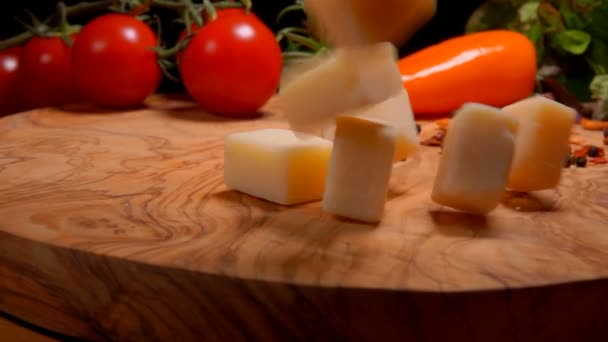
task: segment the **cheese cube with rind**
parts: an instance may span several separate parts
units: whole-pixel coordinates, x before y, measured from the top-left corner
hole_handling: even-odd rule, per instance
[[[396,49],[389,43],[380,43],[362,47],[350,47],[337,49],[322,59],[320,63],[313,61],[311,66],[307,65],[303,68],[295,68],[296,71],[304,69],[303,74],[296,76],[290,74],[284,75],[288,80],[282,85],[279,95],[289,123],[292,129],[296,131],[317,134],[321,134],[321,129],[325,124],[333,122],[336,116],[360,107],[380,102],[400,92],[403,88],[400,74],[396,61]]]
[[[348,115],[363,117],[384,122],[387,125],[393,126],[397,131],[397,140],[395,150],[394,161],[400,161],[405,159],[418,150],[419,143],[415,120],[407,91],[404,88],[402,91],[386,100],[379,103],[359,108],[348,113]],[[334,140],[335,128],[335,123],[330,123],[325,126],[322,131],[322,137],[330,140]]]
[[[376,222],[382,219],[392,167],[392,163],[397,135],[396,129],[381,122],[354,116],[341,116],[336,119],[336,130],[334,144],[322,206],[324,211],[347,218],[367,222]]]
[[[569,148],[569,137],[576,118],[576,113],[574,109],[540,95],[537,95],[504,107],[504,111],[514,116],[519,121],[519,130],[517,136],[515,154],[512,168],[508,183],[508,187],[514,190],[526,192],[554,188],[559,184],[563,167]]]
[[[504,193],[512,163],[515,146],[515,135],[517,131],[518,124],[516,119],[497,108],[475,103],[467,103],[460,108],[450,123],[450,127],[444,139],[442,153],[431,196],[432,200],[439,204],[468,213],[483,215],[488,213],[497,207]]]
[[[436,10],[436,0],[384,0],[380,1],[362,0],[305,0],[304,7],[308,16],[311,21],[310,26],[312,31],[333,46],[361,45],[383,41],[389,41],[399,47],[413,36],[416,31],[432,18]]]
[[[323,194],[332,147],[332,142],[318,137],[282,129],[262,129],[253,131],[234,133],[226,137],[224,151],[224,182],[230,188],[265,200],[284,205],[290,205],[320,200]]]

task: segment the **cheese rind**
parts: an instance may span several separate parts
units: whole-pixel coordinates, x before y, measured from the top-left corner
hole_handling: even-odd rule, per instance
[[[399,93],[379,103],[363,107],[349,112],[348,115],[356,116],[384,122],[387,125],[393,126],[397,131],[397,138],[394,157],[394,161],[400,161],[405,159],[418,150],[419,143],[415,120],[407,91],[403,89]],[[335,123],[331,123],[326,125],[322,131],[322,137],[330,140],[334,140],[335,128]]]
[[[323,194],[332,146],[331,142],[318,137],[282,129],[263,129],[254,131],[235,133],[225,138],[224,159],[224,182],[229,188],[282,205],[290,205],[313,201],[320,200]]]
[[[432,18],[436,10],[436,0],[384,0],[380,3],[376,1],[364,0],[305,0],[304,7],[308,16],[312,21],[311,25],[313,32],[319,34],[323,40],[334,46],[362,45],[382,41],[389,41],[397,46],[401,46],[421,27]]]
[[[475,103],[467,103],[458,110],[455,117],[450,123],[449,130],[444,140],[442,153],[431,196],[432,200],[439,204],[469,213],[484,215],[497,207],[505,190],[515,148],[515,135],[517,131],[518,124],[516,119],[497,108]]]
[[[366,222],[376,222],[382,219],[392,167],[392,163],[397,135],[396,129],[381,122],[354,116],[341,116],[336,119],[336,128],[334,144],[322,206],[324,211],[343,217]]]
[[[289,124],[293,130],[315,134],[321,134],[321,129],[325,124],[333,122],[336,116],[358,108],[383,101],[400,92],[403,88],[399,71],[396,61],[396,49],[389,43],[380,43],[362,47],[351,47],[337,49],[321,59],[311,61],[293,70],[303,72],[296,77],[290,73],[283,76],[288,80],[284,82],[279,93]]]
[[[509,188],[519,191],[534,191],[552,188],[558,185],[560,180],[564,161],[569,150],[568,140],[577,115],[574,109],[542,96],[535,96],[520,101],[503,108],[504,111],[514,116],[519,121],[519,130],[517,136],[514,160],[508,183]]]

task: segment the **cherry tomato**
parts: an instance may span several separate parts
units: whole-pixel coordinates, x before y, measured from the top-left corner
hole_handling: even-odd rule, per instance
[[[16,47],[0,51],[0,116],[7,114],[13,113],[19,110],[19,103],[16,90],[18,79],[18,72],[20,68],[20,56],[22,51],[22,47]]]
[[[249,117],[257,115],[258,110],[275,92],[279,83],[282,66],[281,50],[275,39],[274,34],[254,14],[228,15],[208,23],[191,39],[183,54],[179,67],[185,87],[189,93],[203,108],[221,115],[235,117]]]
[[[157,46],[157,38],[153,31],[146,25],[132,16],[120,14],[108,14],[96,18],[83,27],[73,47],[73,66],[78,87],[85,98],[101,106],[114,107],[131,107],[142,103],[145,98],[153,93],[158,87],[163,75],[157,62],[157,54],[151,49]]]
[[[212,20],[206,11],[203,13],[204,25],[208,23],[228,16],[237,15],[245,15],[245,8],[226,8],[224,9],[218,9],[216,12],[216,18]],[[191,34],[196,34],[202,27],[195,23],[192,23],[190,27]],[[178,38],[178,42],[182,41],[188,35],[187,30],[184,29],[180,34]],[[182,56],[184,51],[181,51],[176,54],[176,60],[179,65]]]
[[[32,37],[25,45],[22,52],[18,80],[18,90],[20,99],[26,108],[36,108],[61,105],[67,103],[75,97],[76,88],[71,70],[71,48],[61,37]]]

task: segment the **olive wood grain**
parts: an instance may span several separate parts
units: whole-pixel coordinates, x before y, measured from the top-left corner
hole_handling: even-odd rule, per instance
[[[226,189],[222,177],[223,139],[228,133],[265,127],[287,127],[275,100],[267,105],[263,117],[255,120],[229,120],[207,114],[186,101],[153,96],[145,109],[116,113],[82,107],[36,110],[0,119],[0,310],[61,333],[96,340],[319,340],[370,339],[379,340],[560,341],[608,339],[608,166],[566,169],[559,188],[523,196],[509,193],[500,207],[485,218],[458,213],[432,203],[429,196],[440,149],[425,146],[419,155],[395,166],[384,220],[378,225],[361,224],[322,214],[318,202],[287,208]],[[588,141],[600,144],[600,132],[579,132]]]

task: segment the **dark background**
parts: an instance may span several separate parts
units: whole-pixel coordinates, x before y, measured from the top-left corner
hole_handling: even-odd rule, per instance
[[[401,49],[402,54],[408,53],[452,36],[463,33],[464,24],[471,13],[483,0],[439,0],[437,14],[408,44]],[[0,12],[0,38],[4,39],[22,31],[21,26],[14,21],[14,16],[20,16],[25,19],[24,9],[26,8],[43,18],[53,11],[58,1],[46,0],[37,1],[31,0],[20,0],[16,1],[3,1],[2,8]],[[271,28],[276,29],[275,19],[278,12],[284,7],[292,3],[292,0],[252,0],[254,4],[254,12],[266,22]],[[162,28],[170,35],[180,31],[182,26],[168,24]],[[300,20],[297,16],[291,15],[283,25]],[[79,2],[69,0],[64,2],[70,4]],[[382,0],[369,0],[376,1],[381,7]],[[80,19],[78,23],[86,21],[86,17]]]

